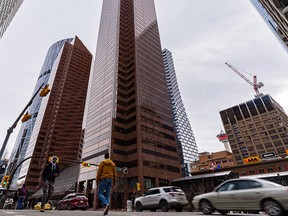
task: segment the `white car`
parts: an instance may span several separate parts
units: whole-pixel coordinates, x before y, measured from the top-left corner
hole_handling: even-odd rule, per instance
[[[239,179],[231,179],[224,182],[217,187],[215,189],[213,192],[202,194],[194,197],[192,201],[194,208],[201,211],[205,214],[212,214],[215,210],[224,215],[231,211],[243,211],[247,212],[256,213],[260,211],[264,211],[271,216],[288,216],[288,187],[277,184],[266,180],[260,179],[241,178]]]
[[[181,212],[184,206],[186,206],[188,203],[185,193],[178,187],[172,186],[164,186],[166,187],[162,187],[152,188],[145,192],[143,196],[139,197],[138,196],[135,200],[136,211],[140,211],[148,209],[148,210],[155,211],[160,208],[163,212],[168,212],[170,208],[174,208],[177,212]]]

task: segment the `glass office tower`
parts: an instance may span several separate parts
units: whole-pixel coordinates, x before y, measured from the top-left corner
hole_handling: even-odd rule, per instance
[[[60,168],[63,169],[71,164],[71,161],[81,161],[83,138],[83,129],[82,125],[89,78],[92,59],[92,55],[83,44],[77,36],[75,38],[63,40],[56,43],[51,46],[48,52],[42,69],[36,85],[35,92],[42,83],[48,83],[51,90],[49,94],[45,97],[41,98],[37,96],[29,108],[28,111],[33,117],[22,125],[16,144],[13,150],[12,156],[18,156],[10,162],[16,161],[19,163],[24,158],[33,157],[23,163],[20,169],[16,185],[21,185],[25,183],[29,190],[33,191],[37,189],[41,186],[41,173],[47,163],[48,156],[57,155],[60,159]],[[38,156],[45,157],[47,158],[39,158]]]
[[[0,3],[0,38],[1,38],[12,20],[19,8],[23,2],[23,0],[1,0]]]
[[[97,164],[102,161],[106,152],[110,152],[111,157],[118,167],[128,167],[129,174],[118,173],[117,186],[113,192],[112,207],[125,203],[129,196],[135,195],[135,183],[140,182],[142,192],[152,187],[163,185],[167,185],[172,178],[180,177],[180,166],[177,147],[173,125],[173,119],[162,56],[162,52],[155,9],[154,0],[104,0],[103,3],[95,61],[88,106],[87,121],[85,132],[82,160]],[[79,190],[85,188],[87,196],[95,191],[95,172],[97,167],[91,168],[82,168],[79,177]],[[94,202],[96,206],[96,195]]]
[[[165,70],[171,104],[173,114],[173,118],[174,128],[176,132],[176,139],[178,147],[178,151],[181,165],[181,175],[184,176],[191,174],[190,162],[191,163],[198,159],[198,150],[194,135],[186,112],[184,106],[180,93],[179,89],[175,70],[173,60],[172,54],[169,50],[165,49],[162,52]]]
[[[275,0],[271,1],[257,0],[250,0],[250,2],[251,2],[262,17],[265,22],[270,29],[278,40],[287,53],[288,53],[288,1],[286,0]]]
[[[28,145],[30,140],[31,134],[34,128],[35,123],[39,110],[41,103],[43,98],[38,95],[33,101],[29,108],[28,112],[32,114],[32,118],[30,120],[23,123],[22,124],[15,143],[9,160],[8,172],[11,173],[12,171],[25,157]],[[66,42],[70,43],[73,38],[62,40],[55,43],[50,47],[48,51],[43,65],[34,90],[32,95],[34,95],[41,85],[44,84],[44,87],[48,82],[52,68],[56,59],[64,44]],[[16,186],[16,182],[19,176],[19,168],[14,176],[12,186]]]

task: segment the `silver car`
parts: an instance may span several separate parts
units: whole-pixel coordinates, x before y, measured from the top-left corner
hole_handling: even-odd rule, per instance
[[[144,195],[135,199],[135,203],[136,211],[141,211],[147,209],[151,210],[152,211],[157,211],[155,210],[160,209],[164,212],[168,212],[170,208],[174,208],[177,212],[181,212],[184,206],[186,206],[188,203],[185,193],[178,187],[172,186],[166,186],[164,187],[151,188],[146,193],[145,191]]]
[[[205,214],[212,214],[215,210],[224,215],[231,211],[244,211],[254,213],[261,211],[265,212],[271,216],[288,216],[288,187],[284,186],[266,180],[260,179],[256,179],[242,178],[240,179],[231,179],[224,182],[215,188],[213,192],[202,194],[194,197],[192,202],[195,209],[201,211]]]

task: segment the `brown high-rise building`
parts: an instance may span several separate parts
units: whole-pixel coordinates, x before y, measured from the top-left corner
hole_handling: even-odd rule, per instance
[[[38,155],[47,157],[55,155],[59,157],[60,161],[59,165],[62,170],[72,163],[66,161],[81,161],[83,138],[83,129],[82,125],[83,119],[91,65],[92,59],[92,55],[79,39],[77,36],[73,39],[68,39],[57,42],[50,48],[47,55],[35,89],[39,88],[40,83],[48,83],[51,90],[49,94],[44,98],[36,97],[28,111],[32,114],[32,118],[23,124],[21,128],[22,129],[18,136],[18,140],[24,140],[14,147],[15,152],[20,152],[23,158],[34,157],[23,163],[19,175],[17,184],[20,185],[25,182],[30,191],[38,189],[41,184],[41,173],[47,163],[47,159],[37,157]]]
[[[170,180],[180,176],[180,167],[173,126],[173,120],[164,68],[160,41],[155,9],[154,0],[123,0],[119,1],[109,0],[104,0],[103,4],[94,69],[90,91],[84,142],[82,160],[96,164],[103,160],[105,152],[109,152],[117,167],[128,167],[128,174],[118,173],[118,181],[114,193],[118,196],[112,196],[112,204],[116,200],[120,208],[128,197],[128,193],[132,193],[135,188],[135,181],[140,183],[142,192],[152,187],[168,184]],[[87,195],[96,189],[95,178],[97,167],[91,168],[82,168],[79,177],[80,189],[84,183]]]
[[[284,158],[288,152],[288,117],[281,106],[269,95],[263,95],[244,103],[235,106],[222,111],[220,113],[224,128],[228,136],[228,139],[237,164],[240,165],[244,163],[257,162],[273,157],[275,158],[280,157]]]

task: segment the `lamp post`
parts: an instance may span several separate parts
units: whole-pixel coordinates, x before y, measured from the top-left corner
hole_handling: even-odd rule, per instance
[[[33,100],[37,95],[40,90],[44,84],[43,82],[42,84],[32,97],[28,103],[22,111],[15,121],[12,125],[12,126],[8,128],[6,136],[0,151],[0,160],[2,157],[3,153],[5,149],[10,136],[14,129],[17,125],[18,122],[24,114],[27,108],[32,104]]]

